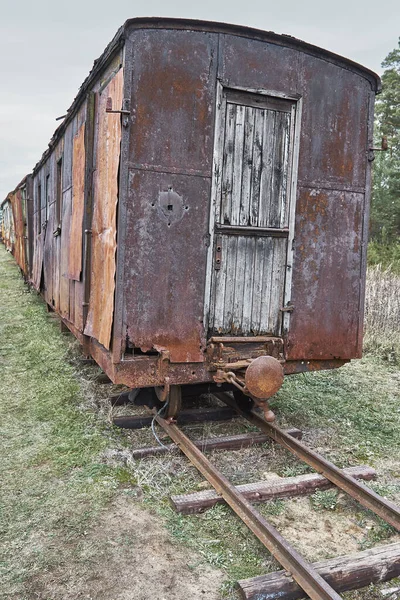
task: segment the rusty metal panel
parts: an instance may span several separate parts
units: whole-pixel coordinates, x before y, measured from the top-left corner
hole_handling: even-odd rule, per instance
[[[362,235],[362,216],[364,204],[364,194],[311,188],[300,188],[297,206],[295,265],[293,276],[292,299],[295,308],[293,313],[287,344],[287,356],[288,360],[301,359],[317,359],[350,358],[356,355],[357,339],[359,320],[360,278],[360,259]]]
[[[82,265],[82,231],[83,223],[84,201],[85,167],[85,123],[83,123],[74,137],[73,142],[73,156],[72,171],[73,175],[72,190],[72,214],[70,228],[69,256],[68,273],[69,278],[74,280],[79,281],[81,277]]]
[[[125,293],[127,332],[131,345],[145,351],[153,349],[165,349],[169,351],[171,362],[203,361],[202,349],[205,342],[202,323],[207,243],[208,207],[210,191],[210,180],[205,178],[138,171],[130,172],[130,182],[127,217],[127,237],[130,241],[125,249],[128,277],[125,284]],[[169,197],[169,204],[164,204],[164,193],[174,192]]]
[[[145,169],[178,172],[193,173],[207,176],[211,174],[213,146],[213,121],[215,78],[217,55],[217,35],[199,32],[163,30],[153,31],[149,30],[134,33],[134,53],[132,103],[135,108],[132,121],[130,158],[131,166]]]
[[[337,66],[304,54],[301,58],[301,91],[303,99],[302,131],[299,166],[299,183],[313,186],[364,192],[366,183],[367,155],[367,131],[370,85],[365,79]]]
[[[123,91],[123,70],[121,69],[99,95],[98,108],[98,131],[96,153],[96,169],[94,175],[94,202],[92,226],[92,253],[91,286],[88,317],[85,327],[85,334],[95,338],[105,347],[109,349],[113,319],[115,279],[116,219],[118,196],[118,175],[120,155],[121,129],[121,115],[106,112],[107,99],[111,97],[113,109],[118,110],[122,107]]]
[[[145,351],[156,348],[168,350],[172,362],[203,361],[205,340],[203,325],[203,306],[208,239],[207,228],[209,213],[213,151],[213,134],[218,40],[216,35],[198,32],[178,31],[142,31],[133,34],[132,91],[131,99],[134,115],[130,136],[130,151],[127,157],[131,168],[124,218],[120,220],[119,239],[125,246],[124,264],[120,266],[119,279],[124,296],[123,320],[126,325],[121,337],[129,336],[129,344]]]
[[[330,359],[334,357],[346,358],[358,355],[357,342],[359,335],[360,276],[362,272],[363,240],[361,214],[364,209],[364,197],[366,178],[369,169],[367,159],[367,128],[370,87],[370,82],[350,70],[296,49],[225,35],[221,37],[220,64],[220,78],[231,86],[269,90],[301,98],[302,112],[298,173],[299,197],[296,215],[292,294],[291,300],[295,306],[287,332],[287,356],[291,359]]]
[[[243,89],[268,90],[290,95],[298,93],[300,82],[300,74],[299,69],[301,52],[291,48],[237,36],[220,34],[219,64],[218,75],[222,82],[230,87],[238,86]]]
[[[83,318],[83,311],[84,289],[84,285],[82,281],[74,281],[74,315],[73,322],[75,326],[79,331],[83,332],[84,325]]]
[[[27,260],[27,275],[30,281],[32,278],[32,274],[34,255],[33,257],[34,247],[34,210],[33,187],[33,183],[32,176],[28,175],[26,179],[25,189],[26,205],[26,217],[27,223],[26,228],[27,242],[26,240]]]

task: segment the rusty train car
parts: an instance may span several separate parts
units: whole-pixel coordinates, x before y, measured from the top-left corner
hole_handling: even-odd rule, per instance
[[[29,179],[31,205],[30,250],[25,271],[33,285],[112,380],[135,389],[154,388],[172,416],[180,408],[181,386],[223,386],[237,390],[237,395],[267,408],[266,400],[279,388],[285,374],[338,367],[361,354],[371,174],[374,98],[380,87],[379,76],[358,64],[289,36],[232,25],[165,18],[136,18],[127,21],[98,59]]]
[[[33,260],[32,252],[33,236],[33,206],[32,183],[32,176],[27,174],[17,186],[14,191],[9,193],[5,199],[1,204],[2,215],[1,228],[1,238],[7,250],[12,253],[24,276],[28,280],[30,280],[31,272],[30,267]]]

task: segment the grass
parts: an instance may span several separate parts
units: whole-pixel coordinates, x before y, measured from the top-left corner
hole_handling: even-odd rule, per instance
[[[1,546],[0,555],[1,597],[25,599],[25,584],[44,570],[48,571],[61,564],[67,565],[79,546],[88,528],[111,499],[118,484],[119,469],[113,469],[102,463],[101,454],[110,445],[105,426],[94,413],[79,408],[84,398],[76,370],[69,364],[70,352],[69,344],[54,324],[49,323],[42,301],[24,286],[17,270],[9,257],[0,253],[1,266],[0,379],[0,450],[2,458],[0,465],[1,492],[0,523]]]
[[[27,291],[11,258],[0,251],[0,283],[1,311],[0,334],[0,428],[1,460],[0,556],[1,598],[27,600],[37,597],[25,592],[45,572],[67,573],[72,565],[84,565],[88,579],[100,558],[107,554],[105,546],[89,544],[88,533],[118,494],[138,501],[164,523],[173,538],[188,549],[194,550],[193,565],[205,562],[224,571],[227,580],[220,592],[224,598],[237,598],[234,581],[275,570],[278,564],[225,505],[218,505],[203,514],[184,516],[174,513],[169,502],[169,496],[205,488],[204,480],[182,455],[173,454],[133,461],[129,448],[155,444],[150,429],[121,433],[110,426],[110,406],[104,399],[109,393],[108,386],[93,388],[91,381],[97,372],[94,367],[78,368],[76,344],[61,334],[49,317],[40,298]],[[368,464],[376,467],[380,476],[378,481],[370,484],[377,492],[399,502],[400,448],[400,371],[397,360],[390,360],[382,345],[371,343],[369,353],[362,359],[337,370],[288,377],[272,403],[281,425],[301,427],[308,444],[341,466]],[[350,541],[355,549],[361,549],[392,538],[393,530],[331,489],[301,500],[275,501],[259,506],[261,512],[312,561],[341,553]],[[265,443],[261,446],[234,452],[211,452],[211,460],[235,484],[259,480],[271,473],[284,477],[310,472],[309,468],[281,448]],[[183,428],[192,439],[249,431],[249,426],[238,419],[233,423],[192,424]],[[376,339],[383,326],[371,317],[379,313],[379,295],[370,292],[367,316],[367,333]],[[354,598],[373,599],[378,587],[354,594]],[[379,290],[378,277],[386,277],[384,272],[370,271],[369,276]],[[316,538],[305,540],[307,531],[314,529]],[[330,528],[324,539],[322,530],[328,524]],[[294,529],[304,527],[296,537]],[[338,537],[347,528],[346,538]],[[45,594],[36,596],[50,600]],[[127,411],[122,407],[113,411]]]
[[[400,270],[394,271],[392,266],[384,269],[379,265],[368,269],[367,275],[365,321],[365,351],[380,354],[391,363],[400,363]]]

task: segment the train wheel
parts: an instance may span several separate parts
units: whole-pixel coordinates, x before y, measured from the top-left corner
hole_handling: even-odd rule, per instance
[[[177,415],[181,409],[182,401],[182,391],[181,386],[177,385],[171,385],[169,395],[165,412],[165,417],[168,418],[173,417]]]
[[[165,408],[160,413],[163,418],[169,418],[173,417],[177,415],[181,409],[182,399],[182,390],[181,386],[177,385],[170,386],[168,398],[164,401],[162,397],[163,393],[163,388],[158,387],[154,388],[159,399],[165,403],[164,406]]]

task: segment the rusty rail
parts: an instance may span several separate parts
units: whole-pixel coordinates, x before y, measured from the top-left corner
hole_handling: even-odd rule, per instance
[[[247,412],[241,410],[232,397],[226,393],[213,393],[216,397],[238,411],[244,418],[264,432],[271,438],[294,454],[360,503],[400,531],[400,509],[395,505],[352,477],[323,457],[309,448],[302,442],[289,436],[277,426],[266,421],[253,411]]]
[[[256,536],[290,574],[312,600],[337,600],[341,598],[335,591],[317,572],[312,565],[306,562],[297,552],[279,533],[273,526],[269,524],[241,493],[237,491],[224,475],[220,473],[196,446],[176,425],[169,422],[156,415],[157,422],[162,426],[169,436],[180,448],[203,475]]]

